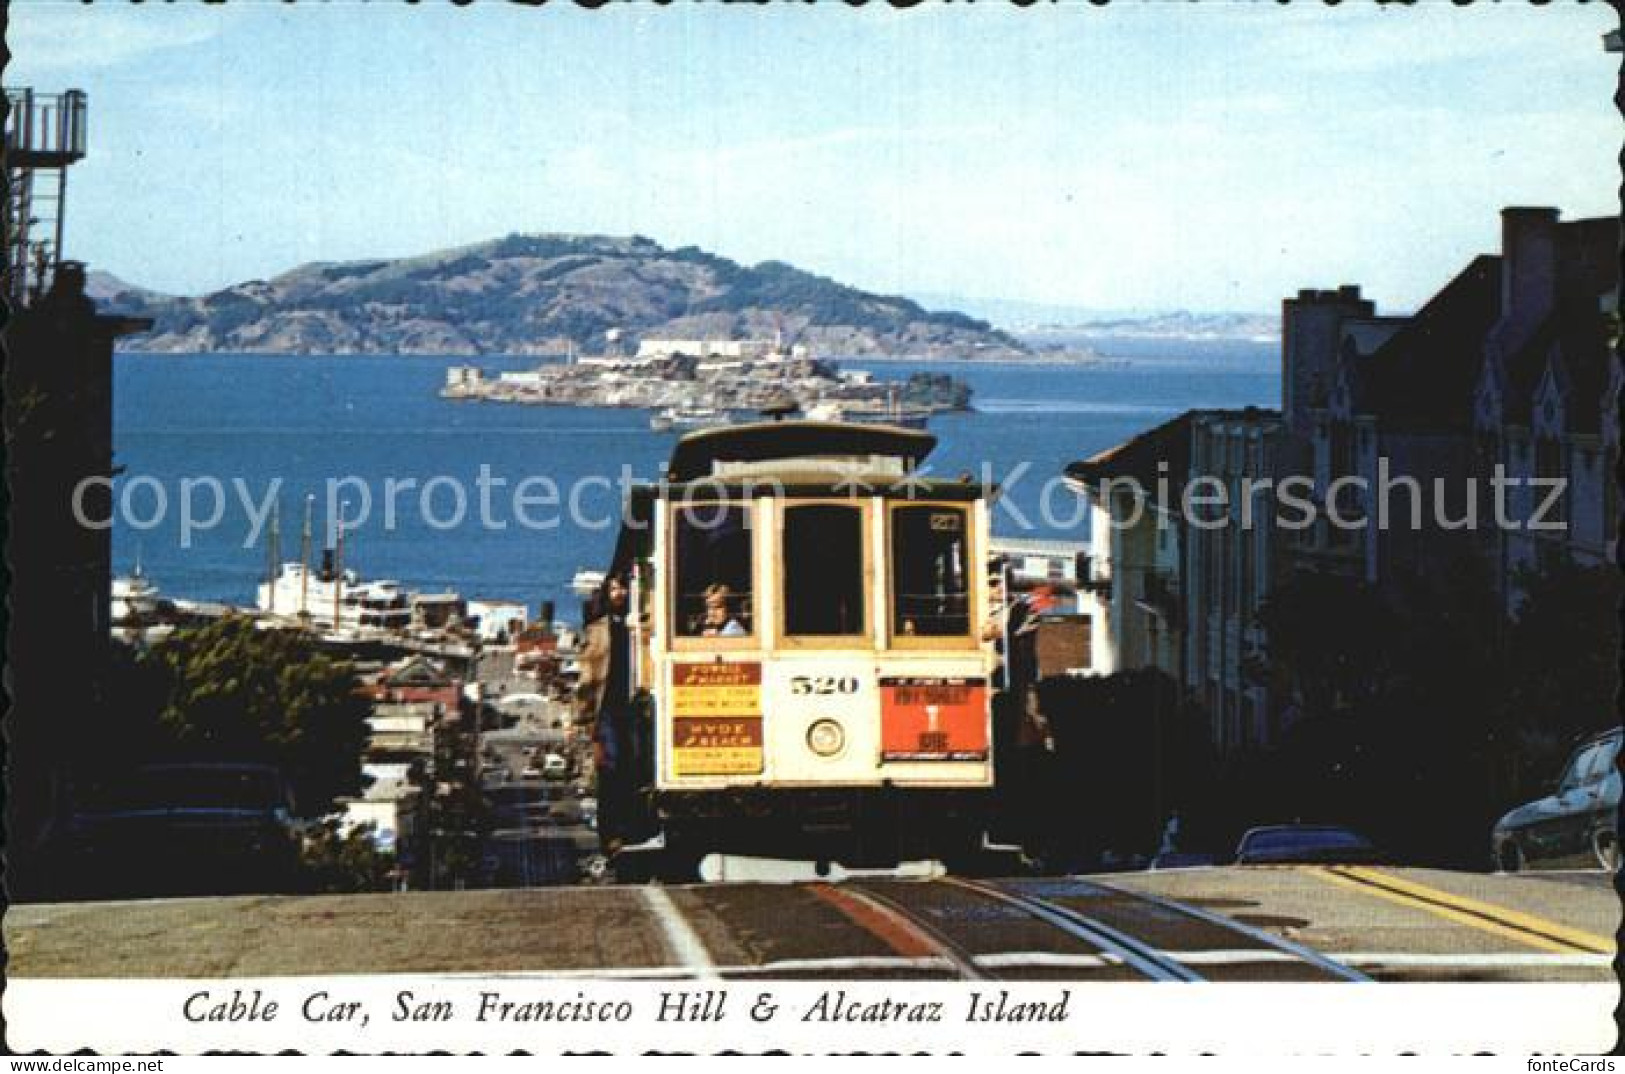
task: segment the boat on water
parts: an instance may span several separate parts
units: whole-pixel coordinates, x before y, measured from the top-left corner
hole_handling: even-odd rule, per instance
[[[151,617],[159,609],[159,589],[143,572],[141,565],[138,560],[130,575],[116,577],[112,580],[109,618],[115,626]]]
[[[831,400],[820,400],[804,408],[802,416],[804,420],[826,422],[845,422],[849,420],[846,409],[838,402]]]
[[[803,407],[792,403],[777,408],[764,408],[761,417],[776,420],[793,417],[799,420],[813,422],[882,425],[914,429],[924,429],[934,412],[931,407],[887,401],[881,402],[832,399],[819,399]]]
[[[585,600],[589,598],[605,584],[606,576],[603,571],[588,569],[579,569],[572,578],[571,586],[572,592],[581,599]]]
[[[340,629],[406,630],[413,624],[412,595],[395,580],[364,581],[354,570],[333,571],[330,557],[324,555],[323,568],[314,570],[302,562],[283,562],[274,578],[257,586],[256,607],[269,615],[302,619],[319,628]]]
[[[682,405],[663,408],[651,416],[649,424],[652,431],[665,432],[679,429],[688,430],[728,425],[732,419],[728,412],[707,406]]]
[[[870,424],[879,424],[911,429],[925,429],[936,410],[933,406],[903,401],[894,386],[883,399],[847,399],[821,400],[806,407],[804,413],[807,420]]]
[[[884,403],[862,403],[844,408],[842,420],[865,424],[880,424],[910,429],[926,429],[935,410],[926,406],[888,402]]]

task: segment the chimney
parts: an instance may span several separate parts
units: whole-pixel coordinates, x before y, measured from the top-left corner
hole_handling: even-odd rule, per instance
[[[1284,299],[1282,307],[1282,405],[1285,422],[1292,436],[1305,444],[1311,433],[1310,411],[1324,405],[1324,396],[1332,381],[1340,351],[1340,332],[1345,320],[1374,316],[1375,302],[1361,296],[1359,285],[1344,284],[1333,290],[1302,289],[1296,298]]]
[[[1537,207],[1509,207],[1502,210],[1502,323],[1518,337],[1515,347],[1550,313],[1555,300],[1558,275],[1557,243],[1559,211],[1555,208]]]

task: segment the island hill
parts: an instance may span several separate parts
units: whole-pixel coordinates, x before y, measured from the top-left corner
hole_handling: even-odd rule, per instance
[[[1031,354],[1025,343],[961,312],[930,312],[909,299],[868,293],[775,261],[747,267],[691,246],[669,250],[642,236],[514,235],[490,242],[406,259],[307,264],[269,280],[248,281],[201,297],[175,297],[140,289],[103,274],[92,274],[91,293],[109,311],[154,319],[151,331],[120,342],[125,349],[163,352],[318,354],[544,355],[599,352],[613,332],[624,346],[645,338],[733,340],[780,338],[819,356],[1021,359]]]

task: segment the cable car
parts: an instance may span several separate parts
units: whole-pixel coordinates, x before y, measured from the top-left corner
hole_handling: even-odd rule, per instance
[[[980,628],[988,613],[989,488],[972,480],[928,477],[921,464],[937,442],[930,433],[890,426],[807,421],[773,421],[696,431],[678,441],[663,480],[632,489],[610,571],[630,585],[631,676],[642,725],[636,808],[645,830],[680,860],[718,852],[878,867],[924,858],[951,861],[980,847],[994,782],[992,694],[996,653]]]

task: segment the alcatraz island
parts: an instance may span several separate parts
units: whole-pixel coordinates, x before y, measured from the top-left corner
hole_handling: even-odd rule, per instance
[[[450,366],[441,395],[446,398],[567,406],[644,408],[655,411],[650,423],[656,430],[724,422],[732,415],[791,409],[822,420],[884,421],[906,425],[922,425],[937,412],[969,410],[971,389],[963,380],[941,373],[917,371],[901,382],[876,380],[869,371],[846,368],[808,354],[805,346],[783,347],[778,341],[643,340],[635,353],[576,358],[520,372],[504,372],[491,379],[479,366]]]

